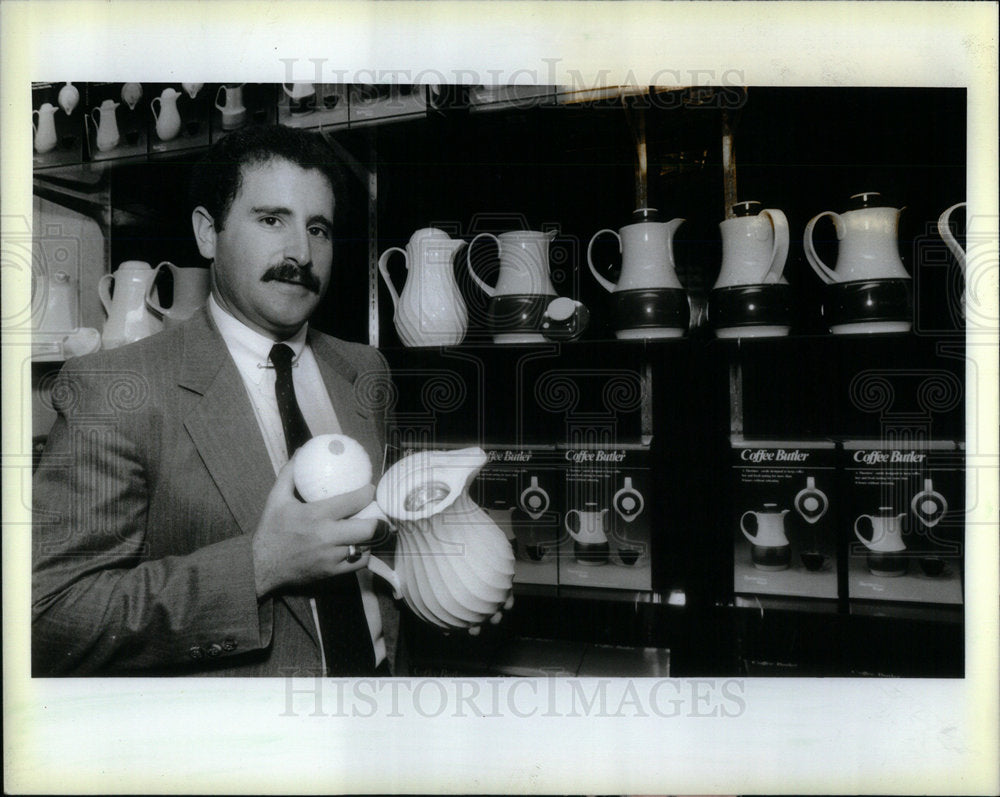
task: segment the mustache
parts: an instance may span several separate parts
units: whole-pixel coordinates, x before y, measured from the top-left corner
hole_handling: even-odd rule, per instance
[[[265,271],[261,278],[262,282],[275,281],[291,282],[301,285],[317,295],[320,290],[320,280],[312,273],[310,264],[300,266],[290,263],[283,263],[272,266]]]

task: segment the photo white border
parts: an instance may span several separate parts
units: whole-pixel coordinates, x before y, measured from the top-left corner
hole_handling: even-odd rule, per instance
[[[998,793],[998,718],[997,345],[995,328],[969,338],[968,494],[980,497],[968,540],[965,680],[866,679],[744,679],[745,710],[735,717],[699,718],[696,698],[685,703],[686,716],[546,717],[545,681],[537,690],[538,706],[521,686],[516,711],[540,710],[530,717],[455,716],[452,707],[435,718],[409,709],[394,717],[388,694],[379,693],[377,717],[286,716],[286,683],[277,681],[191,679],[29,680],[30,525],[24,503],[30,492],[30,416],[23,364],[28,352],[3,342],[3,424],[4,772],[6,791],[84,793],[165,792],[706,793]],[[968,218],[985,219],[979,230],[993,254],[984,260],[970,250],[969,265],[995,282],[997,229],[997,7],[995,3],[837,3],[345,2],[22,2],[1,2],[0,134],[3,215],[31,218],[30,80],[220,81],[234,78],[278,82],[284,78],[284,58],[321,58],[355,76],[376,69],[500,72],[503,80],[548,82],[553,67],[559,84],[576,68],[585,79],[644,84],[663,68],[714,75],[737,69],[746,85],[959,86],[968,87]],[[29,275],[3,269],[3,319],[28,304]]]

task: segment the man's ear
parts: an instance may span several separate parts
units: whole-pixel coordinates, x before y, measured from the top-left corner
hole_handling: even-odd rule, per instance
[[[203,206],[197,206],[192,213],[192,224],[195,238],[200,254],[208,260],[214,260],[216,247],[216,232],[214,220],[210,213]]]

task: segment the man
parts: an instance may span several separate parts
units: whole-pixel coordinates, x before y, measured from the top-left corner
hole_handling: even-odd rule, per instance
[[[295,496],[288,458],[309,435],[340,431],[361,442],[377,468],[382,462],[385,416],[363,397],[388,373],[382,356],[373,348],[338,340],[309,329],[307,321],[329,285],[333,263],[332,229],[337,179],[328,148],[312,133],[274,126],[235,131],[212,147],[193,181],[193,229],[200,253],[212,261],[209,305],[184,324],[122,348],[68,361],[52,396],[58,415],[34,481],[33,666],[34,675],[348,675],[389,674],[399,618],[389,598],[375,592],[360,546],[373,538],[375,521],[349,519],[373,499],[370,486],[339,497],[305,504]]]

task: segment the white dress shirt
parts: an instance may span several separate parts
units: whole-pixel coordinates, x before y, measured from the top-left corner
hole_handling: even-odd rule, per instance
[[[243,379],[275,473],[287,462],[285,439],[275,393],[275,371],[269,360],[269,353],[275,341],[251,329],[226,311],[210,295],[208,303],[210,313]],[[312,350],[306,345],[307,323],[294,336],[281,342],[293,350],[293,387],[302,414],[313,435],[342,432]],[[365,613],[374,646],[376,667],[387,657],[378,602],[372,588],[372,573],[365,568],[357,571]],[[310,600],[317,633],[322,641],[315,601]],[[323,656],[323,670],[327,666]]]

